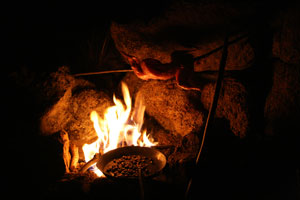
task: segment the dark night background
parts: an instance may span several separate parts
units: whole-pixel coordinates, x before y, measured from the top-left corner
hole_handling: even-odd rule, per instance
[[[2,137],[2,164],[6,169],[2,172],[4,179],[3,184],[9,187],[9,195],[34,197],[44,187],[50,182],[59,179],[62,173],[53,169],[53,164],[48,161],[63,162],[52,157],[60,153],[61,149],[48,149],[47,144],[55,141],[49,141],[38,134],[39,130],[38,121],[46,106],[37,96],[33,86],[50,73],[57,70],[58,66],[67,65],[71,67],[71,73],[94,71],[98,70],[95,59],[91,59],[86,52],[89,47],[87,41],[95,41],[101,43],[107,32],[110,21],[114,20],[121,23],[140,18],[146,20],[162,12],[171,0],[162,2],[156,1],[120,1],[111,0],[106,2],[44,1],[33,2],[29,1],[11,2],[1,7],[1,67],[1,104],[3,108]],[[299,160],[292,155],[285,155],[285,149],[277,147],[283,143],[265,141],[248,151],[249,169],[238,169],[224,166],[229,174],[221,177],[231,180],[230,173],[236,170],[242,175],[235,179],[243,183],[243,179],[252,180],[245,187],[254,189],[245,189],[235,182],[234,186],[238,191],[257,200],[256,194],[262,194],[274,198],[283,199],[281,195],[285,195],[286,199],[296,199],[296,193],[299,198],[299,189],[296,184],[300,172],[295,170],[295,164]],[[221,173],[218,166],[223,163],[214,162],[216,174]],[[226,180],[214,180],[220,184],[227,184]],[[282,148],[288,148],[289,144],[285,144]],[[206,183],[213,186],[214,182]],[[243,148],[247,148],[248,143]],[[227,185],[226,189],[231,188]]]

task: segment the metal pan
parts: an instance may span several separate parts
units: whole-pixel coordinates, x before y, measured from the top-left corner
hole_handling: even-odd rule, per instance
[[[149,178],[154,176],[161,172],[164,167],[165,167],[166,163],[166,158],[163,153],[162,153],[156,149],[147,147],[130,146],[128,147],[123,147],[112,150],[106,153],[101,156],[100,157],[96,165],[103,173],[106,177],[114,179],[137,179],[140,177],[114,177],[107,173],[105,168],[109,163],[115,159],[120,158],[123,156],[138,155],[144,156],[152,159],[153,163],[148,167],[151,168],[151,175],[144,178]]]

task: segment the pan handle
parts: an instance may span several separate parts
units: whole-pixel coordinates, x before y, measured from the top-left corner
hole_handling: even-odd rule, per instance
[[[82,173],[86,172],[88,168],[90,168],[93,164],[97,163],[101,155],[98,153],[94,155],[93,159],[92,159],[88,162],[80,169],[80,173]]]
[[[139,179],[140,193],[140,199],[143,200],[144,200],[144,190],[142,173],[142,169],[140,168],[138,169],[139,173]]]

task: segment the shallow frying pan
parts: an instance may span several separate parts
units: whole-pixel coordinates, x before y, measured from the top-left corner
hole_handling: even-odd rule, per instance
[[[158,174],[165,167],[166,163],[166,158],[163,153],[162,153],[156,149],[147,147],[130,146],[128,147],[123,147],[112,150],[102,155],[99,159],[96,166],[103,172],[103,174],[109,178],[118,179],[138,179],[138,177],[114,177],[105,171],[107,164],[108,164],[115,159],[120,158],[123,156],[138,155],[147,157],[152,159],[153,163],[148,167],[151,171],[152,172],[150,176],[147,177],[152,177]]]
[[[115,159],[120,158],[123,156],[134,155],[138,155],[147,157],[152,159],[153,163],[148,166],[152,172],[150,176],[146,176],[148,177],[152,177],[158,174],[165,167],[166,163],[166,158],[163,153],[154,148],[133,146],[128,146],[130,147],[123,147],[112,150],[102,155],[97,154],[94,158],[84,165],[80,171],[83,173],[84,172],[91,166],[95,163],[97,163],[96,165],[103,173],[103,174],[109,178],[118,179],[138,179],[138,177],[114,177],[105,171],[107,165],[108,164]]]

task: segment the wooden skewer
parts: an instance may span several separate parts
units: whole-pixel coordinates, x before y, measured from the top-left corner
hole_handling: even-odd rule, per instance
[[[94,72],[80,73],[72,75],[75,77],[81,76],[94,75],[104,74],[115,73],[120,73],[133,72],[133,71],[132,69],[129,69],[125,70],[112,70],[108,71]]]

